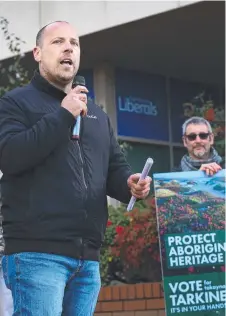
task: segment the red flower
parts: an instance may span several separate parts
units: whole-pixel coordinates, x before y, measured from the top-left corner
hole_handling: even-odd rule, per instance
[[[107,223],[107,227],[111,226],[113,224],[112,221],[108,220]]]
[[[194,272],[194,267],[189,267],[188,270],[190,273]]]
[[[214,121],[215,113],[213,108],[211,108],[207,110],[205,114],[205,119],[209,121]]]
[[[116,233],[120,235],[121,234],[123,233],[124,229],[124,227],[122,226],[117,226],[116,229]]]
[[[225,270],[225,266],[221,266],[220,268],[222,272],[225,272],[226,268]]]

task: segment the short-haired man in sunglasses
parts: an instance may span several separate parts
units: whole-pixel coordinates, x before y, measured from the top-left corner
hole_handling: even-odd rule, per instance
[[[223,168],[223,160],[216,151],[213,146],[214,142],[214,137],[211,126],[208,121],[201,117],[192,117],[185,121],[182,127],[183,135],[183,142],[189,153],[185,155],[182,158],[179,169],[173,171],[194,171],[201,170],[205,171],[207,175],[213,175]]]

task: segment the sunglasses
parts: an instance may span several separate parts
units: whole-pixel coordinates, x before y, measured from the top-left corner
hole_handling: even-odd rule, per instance
[[[203,133],[205,132],[197,134],[193,133],[192,133],[184,136],[190,141],[194,141],[197,137],[198,135],[201,140],[205,140],[209,137],[210,133]]]

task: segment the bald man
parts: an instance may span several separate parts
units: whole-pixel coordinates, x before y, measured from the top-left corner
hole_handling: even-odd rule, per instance
[[[73,87],[73,80],[79,68],[80,58],[80,49],[79,38],[76,31],[69,23],[58,21],[44,27],[37,33],[36,46],[33,51],[34,57],[39,66],[30,83],[25,87],[12,90],[0,99],[0,168],[3,172],[2,185],[2,196],[3,230],[5,242],[5,250],[2,262],[6,286],[12,291],[14,306],[14,315],[29,316],[86,316],[93,315],[101,285],[99,269],[100,248],[103,241],[108,216],[107,203],[107,195],[125,203],[129,202],[131,195],[143,199],[149,194],[151,178],[138,183],[140,174],[132,174],[116,140],[108,117],[101,108],[91,102],[87,104],[86,87],[80,86]],[[78,117],[82,117],[79,141],[71,138],[71,131],[76,123]]]

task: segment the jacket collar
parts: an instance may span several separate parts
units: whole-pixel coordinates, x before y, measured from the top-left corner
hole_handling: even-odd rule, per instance
[[[66,96],[66,93],[63,91],[57,88],[50,83],[40,74],[39,70],[35,70],[33,78],[31,80],[31,84],[35,86],[36,88],[37,89],[50,95],[61,100]]]

